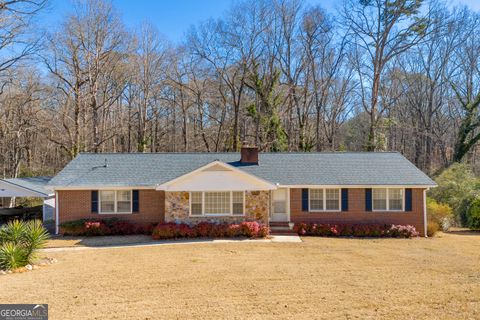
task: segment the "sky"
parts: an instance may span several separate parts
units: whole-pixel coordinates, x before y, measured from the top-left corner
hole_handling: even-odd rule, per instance
[[[167,39],[176,42],[182,41],[184,34],[188,31],[189,27],[207,19],[221,17],[224,12],[228,10],[234,0],[112,0],[113,4],[121,14],[123,20],[128,27],[134,28],[138,26],[143,22],[148,21],[156,26],[161,34],[165,35]],[[40,18],[47,27],[58,26],[65,14],[71,11],[72,3],[70,0],[50,0],[50,5]],[[329,12],[333,12],[339,0],[306,0],[307,4],[320,4],[323,8]],[[453,5],[459,4],[466,5],[475,10],[480,12],[480,0],[447,0]]]

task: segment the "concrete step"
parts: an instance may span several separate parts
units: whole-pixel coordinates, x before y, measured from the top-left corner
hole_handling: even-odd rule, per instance
[[[276,224],[274,222],[273,226],[271,221],[270,226],[270,233],[273,234],[295,234],[295,232],[289,228],[289,227],[288,223],[284,223]]]
[[[285,226],[288,227],[289,225],[289,223],[288,222],[280,221],[270,221],[269,224],[271,227],[277,226],[281,227]]]
[[[292,235],[296,234],[293,230],[287,229],[270,229],[270,234],[273,235]]]

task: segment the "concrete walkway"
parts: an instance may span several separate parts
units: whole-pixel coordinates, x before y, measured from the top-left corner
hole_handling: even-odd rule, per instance
[[[82,250],[101,249],[115,249],[137,247],[150,247],[154,246],[177,245],[209,244],[230,243],[301,243],[302,241],[298,235],[274,235],[267,239],[196,239],[174,240],[167,240],[144,243],[138,243],[115,245],[89,246],[75,246],[69,247],[47,248],[39,250],[45,252],[80,251]]]

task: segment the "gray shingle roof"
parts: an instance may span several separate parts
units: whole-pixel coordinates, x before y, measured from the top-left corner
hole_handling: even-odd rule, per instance
[[[259,165],[247,165],[239,163],[240,153],[110,153],[94,154],[84,153],[79,155],[73,160],[56,176],[49,182],[50,186],[60,187],[143,186],[152,186],[164,183],[216,160],[220,160],[272,183],[278,183],[284,185],[405,185],[409,186],[422,185],[434,186],[435,184],[431,179],[400,154],[395,152],[375,153],[362,153],[347,152],[343,153],[259,153]],[[109,165],[104,166],[105,162]]]
[[[35,192],[40,193],[46,196],[51,195],[52,191],[46,188],[48,182],[53,178],[49,176],[39,176],[37,177],[30,177],[18,178],[4,179],[2,180],[9,183]]]

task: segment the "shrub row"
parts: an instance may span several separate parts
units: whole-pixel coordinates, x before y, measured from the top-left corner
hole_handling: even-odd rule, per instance
[[[327,224],[305,223],[299,223],[294,225],[294,229],[299,235],[316,236],[331,236],[329,237],[342,236],[369,237],[381,237],[406,238],[417,237],[419,234],[413,226],[409,225],[398,225],[376,224]]]
[[[261,238],[266,237],[269,233],[269,229],[268,227],[257,222],[243,222],[239,224],[220,224],[205,222],[201,222],[201,223],[191,226],[187,224],[163,223],[158,224],[154,229],[152,235],[153,239],[157,240],[164,239],[193,238],[201,237],[220,238],[240,237],[257,238]]]
[[[62,223],[61,226],[61,232],[63,235],[78,236],[95,236],[118,235],[127,235],[142,234],[151,235],[155,224],[142,223],[143,224],[126,221],[115,218],[110,218],[108,219],[84,219]]]

